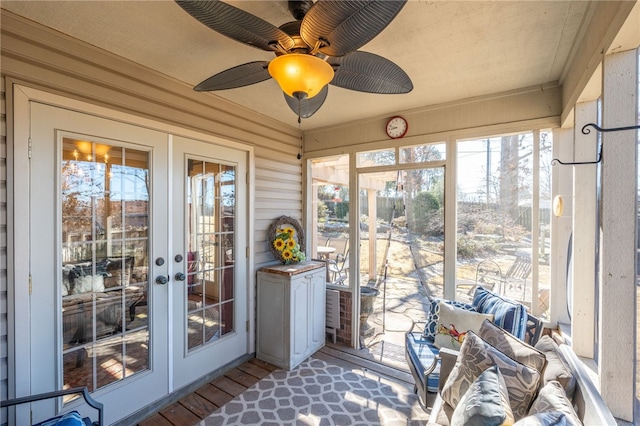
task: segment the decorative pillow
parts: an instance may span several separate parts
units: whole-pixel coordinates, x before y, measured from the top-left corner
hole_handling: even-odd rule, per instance
[[[513,426],[569,426],[570,424],[564,414],[559,412],[544,412],[530,415],[516,422]]]
[[[70,274],[73,269],[74,269],[74,265],[63,265],[62,268],[62,296],[66,296],[72,293],[72,288],[70,280]]]
[[[544,353],[522,341],[490,321],[483,321],[483,322],[477,334],[484,340],[509,357],[531,368],[534,368],[542,374],[547,364],[547,360]]]
[[[539,350],[544,353],[547,360],[547,365],[545,370],[543,383],[546,384],[554,380],[558,381],[564,389],[566,394],[569,399],[572,399],[575,391],[576,383],[576,379],[564,362],[558,351],[558,346],[550,336],[544,335],[538,342],[535,347]]]
[[[540,391],[537,397],[534,401],[529,411],[529,414],[535,414],[554,411],[560,412],[565,415],[567,425],[576,426],[582,425],[582,423],[574,410],[571,402],[567,397],[562,386],[556,381],[551,381],[545,385]]]
[[[434,297],[429,300],[428,311],[426,315],[426,324],[423,333],[423,338],[434,341],[437,331],[437,327],[439,320],[439,304],[441,301],[447,304],[455,306],[466,310],[475,312],[477,310],[473,305],[453,300],[442,299]]]
[[[76,277],[74,281],[74,285],[72,294],[79,294],[89,292],[104,292],[105,288],[104,283],[104,277],[101,275],[88,275]]]
[[[467,332],[470,330],[477,332],[484,320],[492,320],[494,315],[468,311],[440,301],[439,308],[439,319],[436,337],[434,343],[437,348],[444,347],[455,350],[459,350]]]
[[[502,375],[497,366],[493,366],[482,372],[465,393],[460,400],[453,413],[451,420],[451,426],[505,426],[514,424],[514,418],[509,403],[508,391]]]
[[[475,289],[473,304],[478,312],[489,313],[495,314],[493,322],[518,338],[524,341],[525,337],[527,319],[528,317],[525,306],[512,300],[504,298],[480,286]]]
[[[462,397],[477,377],[486,369],[495,365],[499,368],[508,390],[510,405],[516,420],[525,416],[538,390],[541,380],[541,375],[538,371],[513,360],[477,336],[473,331],[469,331],[465,338],[454,366],[442,389],[441,396],[451,407],[456,407]]]

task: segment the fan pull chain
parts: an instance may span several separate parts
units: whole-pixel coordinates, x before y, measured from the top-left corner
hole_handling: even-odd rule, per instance
[[[302,99],[298,98],[298,118],[299,136],[300,140],[299,151],[297,158],[299,161],[302,157],[302,146],[303,140],[301,128],[301,100]]]

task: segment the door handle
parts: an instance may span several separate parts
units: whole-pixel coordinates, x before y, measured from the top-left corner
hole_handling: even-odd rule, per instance
[[[167,284],[169,278],[170,277],[161,275],[156,277],[155,282],[158,284],[163,284],[161,285]]]
[[[180,272],[177,272],[174,277],[176,281],[184,281],[186,278],[185,274]]]

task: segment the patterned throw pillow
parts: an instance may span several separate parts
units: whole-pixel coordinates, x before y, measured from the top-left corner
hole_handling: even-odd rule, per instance
[[[544,373],[543,385],[551,381],[556,380],[562,385],[568,398],[572,399],[575,391],[576,383],[576,378],[567,366],[560,355],[558,346],[550,336],[543,336],[534,347],[544,353],[548,363]]]
[[[494,315],[488,314],[483,314],[476,312],[468,311],[440,301],[439,308],[439,319],[436,337],[434,343],[437,348],[444,347],[455,350],[459,350],[468,330],[478,332],[484,320],[492,321]]]
[[[507,386],[511,408],[517,421],[526,415],[531,404],[536,395],[541,382],[541,375],[538,371],[513,360],[477,336],[473,331],[468,331],[455,364],[441,392],[442,399],[452,407],[456,407],[461,398],[479,375],[485,370],[495,365],[499,368]]]
[[[567,397],[561,385],[556,381],[551,381],[545,385],[540,391],[537,397],[534,401],[529,411],[529,414],[535,414],[555,411],[563,413],[566,419],[566,424],[569,426],[578,426],[582,424],[575,411],[570,400]]]
[[[490,321],[484,321],[481,326],[477,334],[484,340],[511,358],[531,368],[533,368],[543,374],[547,364],[547,360],[544,353],[522,341]]]
[[[510,407],[508,393],[504,379],[497,366],[493,366],[482,372],[465,393],[456,407],[451,418],[451,426],[472,426],[476,425],[481,426],[501,426],[512,425],[514,422],[513,414]]]
[[[473,305],[453,300],[442,299],[434,297],[429,300],[428,311],[426,315],[426,324],[422,334],[423,338],[433,341],[435,340],[439,318],[439,304],[442,300],[445,303],[470,311],[476,312],[476,309]]]

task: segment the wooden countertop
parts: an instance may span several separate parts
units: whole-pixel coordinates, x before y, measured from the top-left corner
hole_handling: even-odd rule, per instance
[[[297,263],[287,264],[289,265],[281,264],[263,267],[258,271],[263,272],[273,273],[275,274],[292,276],[295,275],[320,268],[325,267],[325,262],[309,261],[302,261],[304,262]]]

